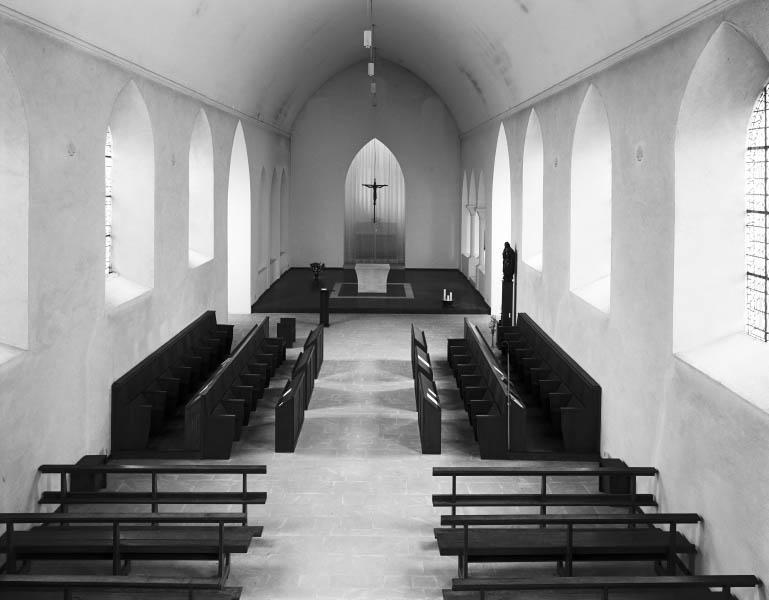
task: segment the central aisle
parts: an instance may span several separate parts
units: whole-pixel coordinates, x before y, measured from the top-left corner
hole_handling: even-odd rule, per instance
[[[270,598],[280,600],[360,598],[367,599],[438,599],[456,572],[456,559],[439,557],[432,531],[439,523],[440,511],[431,507],[431,494],[451,485],[431,477],[432,466],[467,464],[480,461],[446,358],[446,337],[462,337],[463,317],[454,315],[332,315],[331,327],[325,331],[325,357],[295,454],[274,454],[274,405],[305,338],[318,317],[301,314],[297,321],[297,342],[266,393],[234,451],[233,462],[267,464],[268,477],[254,478],[253,489],[267,489],[267,505],[252,507],[250,521],[264,525],[264,537],[254,541],[248,556],[234,555],[229,584],[244,586],[243,600]],[[443,455],[421,456],[409,359],[409,338],[411,321],[425,330],[443,408]],[[487,332],[488,316],[477,315],[472,318]],[[251,323],[261,319],[261,315],[252,315]]]

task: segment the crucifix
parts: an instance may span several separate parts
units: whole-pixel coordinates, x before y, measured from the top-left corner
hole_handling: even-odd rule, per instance
[[[377,189],[389,186],[386,184],[376,184],[376,178],[374,178],[373,184],[362,184],[363,186],[373,190],[373,222],[376,223],[376,209],[377,193]]]

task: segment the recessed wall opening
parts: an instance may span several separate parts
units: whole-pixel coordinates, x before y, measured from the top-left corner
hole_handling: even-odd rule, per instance
[[[524,144],[522,171],[522,246],[521,251],[522,259],[527,265],[541,272],[543,265],[543,248],[544,158],[543,139],[540,123],[536,112],[532,110],[530,114]]]
[[[486,260],[486,245],[487,229],[486,216],[487,204],[485,178],[482,170],[478,178],[476,208],[477,226],[477,238],[476,236],[477,246],[478,266],[480,271],[485,274]]]
[[[461,246],[462,254],[467,257],[470,256],[471,251],[470,247],[471,229],[470,225],[471,215],[468,204],[468,197],[467,174],[466,171],[463,175],[461,193],[461,202],[460,209],[462,217],[461,218]]]
[[[611,244],[612,210],[612,166],[610,130],[604,103],[597,89],[592,84],[588,89],[578,116],[573,143],[571,181],[571,220],[570,287],[571,291],[603,312],[608,312],[610,307]]]
[[[673,330],[673,349],[677,356],[769,412],[766,391],[769,387],[769,371],[754,367],[769,360],[769,345],[745,333],[753,322],[759,331],[762,319],[746,310],[746,301],[755,299],[750,287],[760,287],[761,278],[748,278],[747,271],[761,268],[765,245],[752,243],[763,234],[765,199],[763,176],[766,155],[762,147],[762,115],[754,112],[757,97],[759,113],[764,113],[761,98],[769,76],[769,62],[761,50],[726,22],[716,30],[695,64],[682,100],[676,132],[675,153],[675,232]],[[760,308],[763,303],[760,293],[756,299]]]
[[[148,109],[136,84],[132,80],[122,90],[115,101],[105,136],[105,293],[108,306],[116,306],[148,292],[154,285],[154,221],[155,191],[154,138]],[[111,161],[108,155],[111,145]]]
[[[5,59],[0,56],[0,166],[0,188],[2,192],[0,199],[0,363],[16,356],[20,350],[29,349],[29,143],[26,117],[21,95]]]
[[[363,147],[352,160],[345,181],[345,265],[353,265],[359,262],[383,263],[405,265],[405,180],[398,160],[385,144],[374,138]],[[375,181],[377,186],[387,186],[374,189]],[[377,199],[374,206],[374,193]]]
[[[280,265],[281,273],[288,268],[288,247],[289,209],[288,205],[289,201],[288,175],[287,171],[283,168],[281,176],[280,205],[280,239],[279,243],[280,247]]]
[[[249,159],[242,125],[239,121],[234,134],[230,165],[228,192],[228,226],[227,230],[228,248],[228,309],[230,313],[247,314],[251,312],[251,193]]]
[[[213,142],[209,123],[205,113],[201,108],[198,114],[191,135],[189,153],[189,262],[191,267],[196,267],[214,258],[214,173]]]
[[[512,209],[510,164],[508,144],[504,126],[501,123],[498,135],[495,157],[492,186],[491,229],[490,260],[491,274],[491,300],[490,304],[493,315],[497,310],[501,312],[502,296],[502,279],[503,275],[502,260],[503,243],[511,241],[511,213]]]
[[[280,235],[281,231],[280,226],[280,205],[281,183],[281,172],[277,169],[273,169],[272,186],[270,195],[269,210],[269,258],[270,276],[269,283],[271,283],[279,278],[280,274],[280,265],[279,261],[280,249]]]

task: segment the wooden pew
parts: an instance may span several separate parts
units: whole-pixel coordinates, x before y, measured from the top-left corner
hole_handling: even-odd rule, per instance
[[[294,452],[304,420],[304,412],[308,401],[305,397],[307,387],[304,380],[309,376],[306,368],[301,368],[296,373],[286,384],[275,409],[275,452],[286,453]]]
[[[41,474],[59,474],[59,491],[43,491],[38,504],[58,505],[61,512],[66,513],[71,505],[100,505],[131,504],[149,505],[152,512],[157,513],[160,505],[181,504],[226,505],[241,504],[241,512],[247,516],[249,505],[266,503],[267,492],[248,491],[248,475],[266,475],[266,465],[87,465],[65,465],[48,464],[38,467]],[[207,475],[223,477],[236,476],[243,478],[241,491],[159,491],[159,476],[177,477]],[[73,491],[67,480],[81,475],[118,475],[122,478],[131,477],[149,478],[150,491]]]
[[[12,598],[4,595],[6,591],[32,591],[61,592],[61,599],[73,600],[75,592],[86,590],[99,591],[111,600],[129,600],[145,598],[157,599],[159,594],[170,594],[186,592],[188,600],[239,600],[243,589],[239,587],[222,587],[218,581],[207,578],[198,578],[182,577],[178,578],[123,575],[64,575],[0,574],[0,598]]]
[[[541,515],[547,514],[547,508],[552,506],[565,507],[627,507],[631,514],[636,512],[642,507],[656,507],[657,503],[652,494],[637,493],[637,477],[655,477],[658,473],[655,467],[573,467],[569,468],[555,467],[538,468],[526,467],[433,467],[433,477],[451,477],[451,494],[434,494],[432,497],[433,507],[451,507],[451,514],[455,516],[457,507],[530,507],[539,509]],[[459,477],[481,478],[492,477],[501,478],[537,478],[540,489],[540,493],[501,493],[489,494],[457,493],[457,481]],[[552,478],[576,478],[594,478],[620,477],[629,481],[629,489],[627,493],[568,493],[548,491],[548,479],[552,482]]]
[[[269,316],[253,327],[235,349],[230,358],[225,361],[193,399],[185,406],[185,449],[198,452],[199,458],[229,458],[233,442],[240,439],[242,427],[248,424],[250,414],[256,407],[258,399],[262,397],[269,378],[283,359],[285,348],[282,341],[268,337],[269,327]]]
[[[598,453],[600,442],[601,405],[601,387],[551,338],[524,312],[518,315],[517,326],[500,329],[499,344],[504,351],[509,350],[511,370],[515,370],[520,383],[530,389],[533,395],[540,403],[544,412],[548,415],[556,431],[562,435],[565,451]]]
[[[324,326],[319,326],[312,330],[310,334],[307,338],[303,346],[303,352],[307,352],[312,347],[314,347],[314,373],[316,378],[319,375],[324,358]]]
[[[517,396],[515,387],[512,383],[508,395],[508,383],[505,375],[498,366],[497,361],[484,337],[475,325],[465,319],[465,335],[462,353],[455,351],[453,359],[455,375],[465,407],[479,445],[481,458],[506,458],[509,451],[526,451],[527,445],[526,418],[526,407]]]
[[[436,386],[432,380],[421,370],[418,375],[419,385],[418,422],[420,434],[421,449],[423,454],[441,454],[441,407]]]
[[[678,568],[688,575],[693,572],[693,558],[697,548],[676,530],[679,524],[698,524],[703,519],[695,513],[660,513],[656,514],[598,515],[581,514],[563,515],[443,515],[440,523],[451,527],[434,529],[441,556],[457,556],[459,577],[468,577],[468,563],[473,562],[557,562],[567,576],[573,575],[573,562],[582,560],[597,561],[603,560],[618,561],[622,560],[667,562],[667,575],[675,575]],[[688,568],[679,558],[679,554],[688,555],[690,560]],[[667,525],[670,531],[659,529],[655,525]],[[525,524],[536,528],[519,528]],[[626,524],[629,528],[616,528]]]
[[[112,455],[119,456],[123,453],[146,448],[151,431],[156,432],[162,428],[165,419],[175,411],[230,351],[233,326],[217,324],[214,311],[207,311],[113,383],[111,393],[112,414],[111,419],[112,441]]]
[[[253,537],[261,536],[263,527],[245,525],[247,518],[244,513],[100,513],[0,513],[0,523],[5,524],[6,530],[0,539],[0,553],[6,554],[6,573],[16,574],[18,561],[27,562],[34,560],[112,560],[112,575],[119,575],[132,560],[208,560],[217,562],[219,580],[227,577],[231,553],[246,553]],[[17,525],[36,525],[30,529],[18,530]]]
[[[538,590],[545,591],[589,590],[600,591],[604,600],[626,597],[634,592],[642,592],[648,600],[679,598],[683,600],[720,600],[731,598],[731,588],[749,588],[761,586],[761,580],[753,575],[701,575],[697,576],[599,576],[556,577],[530,578],[475,578],[453,579],[451,591],[444,590],[444,600],[468,600],[467,592],[476,592],[475,599],[484,600],[489,592],[510,592],[510,598],[517,592]],[[717,591],[710,590],[719,587]]]

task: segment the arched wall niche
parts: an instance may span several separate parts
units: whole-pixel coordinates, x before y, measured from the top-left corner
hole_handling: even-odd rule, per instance
[[[486,262],[486,244],[488,235],[487,226],[487,217],[486,213],[488,205],[485,177],[482,170],[478,178],[477,197],[476,211],[477,215],[477,223],[478,234],[476,238],[477,245],[476,254],[479,258],[479,268],[485,272]]]
[[[465,171],[462,178],[461,199],[460,209],[462,217],[461,220],[461,246],[462,254],[467,258],[470,254],[470,240],[471,236],[470,225],[470,213],[467,206],[468,202],[468,191],[467,172]]]
[[[118,305],[147,292],[154,286],[155,206],[155,187],[154,136],[149,112],[139,89],[134,81],[129,81],[116,98],[108,124],[112,137],[112,267],[114,272],[106,277],[106,299],[108,305]]]
[[[711,37],[693,68],[680,107],[675,139],[675,234],[673,324],[673,350],[675,354],[769,412],[765,391],[769,386],[769,376],[753,367],[769,359],[769,346],[745,335],[745,150],[747,127],[757,97],[769,78],[769,61],[760,49],[729,23],[722,23]]]
[[[0,363],[29,348],[29,141],[26,115],[21,94],[5,58],[0,54],[0,187],[3,191],[0,201]]]
[[[280,272],[283,273],[288,267],[288,237],[289,221],[288,217],[289,211],[289,189],[288,172],[284,167],[281,173],[280,206],[280,239],[279,244],[280,250],[280,254],[279,258],[280,262]]]
[[[214,258],[214,160],[212,135],[206,112],[201,108],[197,116],[191,133],[189,155],[189,263],[191,267],[196,267]]]
[[[510,161],[508,143],[504,123],[501,123],[498,133],[493,174],[490,225],[490,276],[491,294],[490,303],[492,315],[501,310],[503,268],[502,270],[502,254],[504,243],[511,242],[512,210]]]
[[[586,93],[577,119],[572,150],[571,188],[570,287],[571,291],[601,311],[608,312],[610,307],[611,246],[612,230],[612,155],[610,130],[605,105],[597,88],[591,84]]]
[[[252,303],[269,287],[269,228],[270,224],[269,217],[269,209],[272,180],[272,173],[268,171],[267,167],[261,166],[258,182],[258,193],[252,200],[251,226],[252,230],[251,246],[252,256],[252,271],[251,275],[252,283]]]
[[[278,279],[280,275],[280,264],[279,262],[281,225],[280,216],[281,172],[277,167],[273,169],[271,190],[269,198],[269,228],[268,232],[269,252],[269,284]]]
[[[536,111],[532,109],[529,116],[524,143],[522,166],[522,246],[521,250],[522,260],[531,267],[539,271],[543,269],[543,244],[544,228],[543,224],[544,208],[544,152],[542,131],[539,119]]]
[[[239,121],[234,133],[229,172],[228,195],[227,239],[228,257],[228,309],[230,313],[246,314],[251,312],[251,188],[248,152],[242,125]]]
[[[476,268],[479,260],[478,247],[479,229],[478,225],[477,202],[477,191],[475,170],[471,172],[468,196],[469,208],[469,242],[470,242],[468,267],[470,279],[475,283],[477,280]]]

